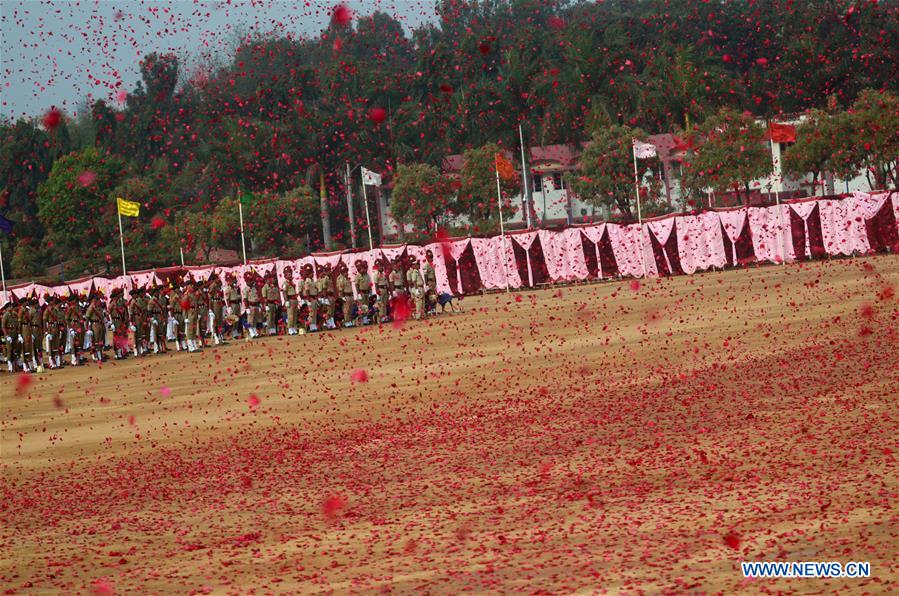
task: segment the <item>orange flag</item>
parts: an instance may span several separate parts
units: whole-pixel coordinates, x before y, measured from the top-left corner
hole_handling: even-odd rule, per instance
[[[495,156],[495,166],[498,173],[501,178],[508,181],[516,178],[516,174],[513,166],[509,160],[507,160],[503,154],[497,153]]]

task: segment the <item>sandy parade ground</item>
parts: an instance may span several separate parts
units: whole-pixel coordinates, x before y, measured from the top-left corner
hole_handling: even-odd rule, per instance
[[[623,281],[466,298],[459,314],[337,332],[236,342],[197,354],[173,353],[35,375],[0,377],[3,482],[0,584],[13,593],[96,593],[539,592],[810,592],[895,593],[899,588],[899,480],[899,257],[880,257],[810,262],[641,281]],[[740,561],[831,561],[870,561],[871,578],[746,580],[740,571]]]

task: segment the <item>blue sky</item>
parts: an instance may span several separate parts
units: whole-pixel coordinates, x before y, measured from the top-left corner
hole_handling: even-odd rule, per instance
[[[67,1],[21,0],[0,0],[0,117],[38,116],[54,105],[73,117],[85,102],[103,98],[115,101],[118,89],[131,91],[139,79],[139,59],[150,52],[175,52],[188,71],[201,65],[222,61],[248,32],[289,34],[297,37],[316,35],[327,25],[330,12],[339,3],[320,0],[300,0],[293,2],[274,0],[167,1],[137,0],[71,0]],[[394,15],[408,30],[434,18],[434,0],[350,0],[344,3],[359,15],[379,10]]]

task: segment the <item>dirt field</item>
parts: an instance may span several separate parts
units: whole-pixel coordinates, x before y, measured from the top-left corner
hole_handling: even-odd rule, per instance
[[[897,592],[899,406],[899,257],[881,257],[768,267],[641,282],[627,281],[464,300],[464,313],[417,323],[239,343],[193,355],[181,353],[38,375],[28,387],[5,374],[1,379],[3,480],[0,583],[15,592],[179,593],[360,592],[537,592],[832,591]],[[744,580],[739,561],[871,561],[870,579]]]

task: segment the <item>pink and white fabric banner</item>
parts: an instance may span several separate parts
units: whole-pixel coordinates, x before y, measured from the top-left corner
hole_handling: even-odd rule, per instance
[[[574,228],[568,228],[559,232],[539,231],[544,254],[544,259],[551,278],[555,280],[573,281],[586,279],[589,275],[583,247],[582,233],[580,229]]]
[[[713,267],[723,268],[727,262],[720,221],[717,212],[705,212],[695,216],[676,217],[676,230],[680,263],[684,273],[691,274],[698,270],[705,270]]]
[[[608,224],[606,228],[613,253],[615,257],[619,272],[621,276],[644,277],[643,258],[647,256],[646,261],[646,275],[653,275],[657,273],[652,252],[646,255],[645,245],[649,240],[642,237],[643,231],[642,226],[638,224],[622,225]]]
[[[483,285],[487,289],[504,289],[508,287],[519,288],[523,284],[519,276],[510,239],[501,235],[490,238],[472,238],[470,241]]]
[[[604,276],[602,268],[602,262],[599,244],[606,231],[606,223],[601,223],[603,224],[587,226],[580,228],[580,232],[590,240],[593,245],[596,262],[597,264],[598,278],[602,279]]]
[[[753,249],[758,260],[779,263],[784,261],[783,254],[785,253],[787,262],[795,260],[795,255],[792,240],[789,209],[788,205],[765,207],[750,207],[748,215],[752,234]]]
[[[861,215],[864,219],[869,220],[874,218],[883,206],[888,197],[888,193],[884,193],[872,194],[855,191],[848,200],[852,206],[855,213]]]
[[[724,231],[731,243],[732,257],[732,263],[737,265],[738,259],[736,247],[739,239],[744,228],[748,210],[742,207],[742,209],[715,212],[724,230]]]
[[[835,256],[841,255],[849,256],[855,253],[866,253],[871,249],[864,222],[864,218],[855,214],[853,204],[847,200],[819,200],[818,203],[824,247],[828,254]]]
[[[661,219],[646,221],[644,224],[650,233],[652,233],[661,246],[663,255],[669,272],[674,271],[665,247],[675,226],[675,217],[666,217]],[[650,258],[655,269],[655,258],[651,243],[648,237],[646,239],[646,246],[648,250],[647,257],[647,268],[649,268]]]
[[[510,241],[515,241],[525,252],[528,276],[527,285],[532,288],[534,284],[533,267],[531,260],[531,256],[528,252],[536,239],[538,238],[537,232],[525,232],[523,233],[518,233],[509,236]]]
[[[818,203],[818,201],[807,201],[803,202],[792,203],[788,206],[802,219],[803,223],[805,243],[805,256],[810,259],[812,257],[810,236],[809,233],[808,218],[810,217]]]

